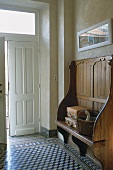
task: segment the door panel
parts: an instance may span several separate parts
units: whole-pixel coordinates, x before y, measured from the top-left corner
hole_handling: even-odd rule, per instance
[[[26,84],[25,93],[29,94],[33,94],[34,92],[34,87],[33,89],[34,85],[34,79],[33,81],[34,76],[33,67],[34,59],[32,53],[32,48],[30,49],[31,48],[27,49],[26,48],[25,55],[26,53],[25,58],[25,68],[26,66],[25,72]]]
[[[6,132],[6,111],[5,102],[6,104],[5,99],[5,54],[4,50],[5,52],[4,48],[5,50],[4,43],[4,39],[5,41],[4,37],[0,37],[0,143],[6,143],[6,135],[7,137]]]
[[[23,94],[23,82],[22,82],[24,77],[22,76],[24,75],[22,65],[22,48],[16,48],[15,51],[16,55],[14,56],[15,58],[15,73],[16,85],[15,83],[16,89],[16,94]]]
[[[18,135],[22,135],[34,133],[39,131],[39,100],[38,102],[39,97],[39,93],[38,88],[39,79],[38,72],[39,74],[38,65],[38,60],[37,43],[29,42],[9,42],[8,46],[9,50],[9,76],[10,88],[9,93],[10,119],[10,134],[11,136]]]

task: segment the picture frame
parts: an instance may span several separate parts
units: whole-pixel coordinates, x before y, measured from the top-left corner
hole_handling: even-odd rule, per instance
[[[103,46],[107,45],[112,44],[112,19],[108,19],[95,25],[88,28],[77,33],[77,38],[78,48],[78,52],[87,50]]]

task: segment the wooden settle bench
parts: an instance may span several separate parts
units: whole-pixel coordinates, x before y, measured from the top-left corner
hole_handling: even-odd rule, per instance
[[[113,170],[113,65],[112,54],[111,56],[97,57],[98,58],[85,59],[77,61],[72,61],[70,67],[69,65],[70,77],[70,82],[69,89],[67,94],[60,104],[58,108],[57,120],[56,122],[58,131],[63,135],[64,139],[64,143],[68,143],[69,136],[71,135],[72,137],[72,141],[79,147],[80,153],[84,157],[87,151],[87,147],[92,147],[94,156],[101,164],[104,170]],[[85,136],[78,133],[78,131],[74,128],[67,125],[65,121],[65,117],[67,116],[67,107],[71,107],[69,106],[80,106],[85,107],[89,109],[96,110],[100,111],[99,112],[96,118],[93,129],[93,133],[92,137]]]

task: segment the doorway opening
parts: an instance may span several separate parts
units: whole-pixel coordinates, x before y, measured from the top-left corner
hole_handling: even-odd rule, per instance
[[[12,33],[5,32],[4,30],[2,31],[0,31],[0,35],[1,37],[3,36],[7,42],[5,43],[9,45],[9,42],[15,41],[22,42],[33,42],[37,43],[36,47],[38,52],[37,53],[38,58],[39,56],[39,34],[41,31],[39,32],[39,28],[42,29],[39,25],[39,18],[42,22],[43,20],[43,15],[42,15],[46,10],[46,8],[49,12],[49,3],[39,2],[32,1],[28,0],[27,4],[25,0],[23,0],[20,4],[17,0],[13,1],[10,1],[10,2],[7,0],[4,2],[3,0],[0,4],[0,9],[2,10],[17,11],[30,13],[34,13],[35,15],[35,34],[16,34],[12,32]],[[3,143],[6,143],[6,137],[3,136],[6,136],[6,129],[5,131],[6,127],[8,129],[8,135],[9,133],[9,111],[8,113],[9,109],[10,109],[8,95],[9,97],[9,90],[8,92],[9,84],[7,79],[6,90],[6,105],[7,113],[2,115],[3,119],[5,120],[5,116],[6,114],[7,124],[5,121],[4,123],[3,129],[1,130],[2,132],[2,136],[1,134],[0,139],[3,139]],[[38,88],[37,89],[39,90],[39,99],[37,100],[40,100],[40,89],[38,89],[39,87],[40,82],[36,83],[35,83]],[[40,117],[38,118],[39,122],[39,133],[41,129],[40,127],[41,127],[40,121]],[[39,65],[38,69],[39,77],[40,75],[40,73],[39,73],[40,69],[40,65]],[[28,122],[30,123],[31,118],[28,118]],[[40,108],[39,108],[38,114],[40,114]],[[5,48],[6,50],[7,52],[5,53],[6,55],[8,51],[7,50],[7,48]],[[5,123],[8,125],[5,127]],[[39,14],[39,13],[41,13],[40,17]],[[38,102],[39,106],[40,107],[40,102],[39,104]],[[9,76],[8,72],[7,75],[8,76]],[[38,60],[40,61],[39,57]],[[14,20],[10,21],[13,22],[13,21]],[[6,58],[9,56],[5,55],[7,56]],[[28,105],[30,103],[29,101]],[[39,78],[40,80],[40,76]],[[3,111],[2,113],[4,113]],[[40,116],[42,115],[38,115]],[[49,17],[49,14],[48,15]],[[9,23],[9,20],[8,21]],[[21,25],[20,26],[21,28]],[[29,52],[28,53],[29,55]]]
[[[34,12],[28,12],[18,11],[10,10],[0,9],[0,21],[1,19],[0,28],[0,33],[11,35],[17,34],[26,35],[35,35],[36,33],[35,27],[36,29],[35,23],[36,13]],[[8,41],[5,41],[5,90],[6,108],[6,125],[7,137],[9,134],[9,101],[9,85],[8,74],[9,76],[8,69]],[[22,28],[21,26],[22,24]]]
[[[35,128],[38,131],[39,127],[36,126],[36,119],[38,122],[39,118],[37,119],[34,115],[35,112],[38,112],[38,105],[34,104],[34,99],[37,104],[39,99],[38,96],[38,90],[34,89],[34,84],[37,84],[38,87],[38,77],[36,80],[36,74],[39,70],[36,67],[36,63],[38,68],[38,57],[37,53],[38,41],[38,37],[34,34],[37,32],[34,32],[39,30],[35,29],[35,16],[33,12],[31,13],[17,12],[19,13],[27,15],[29,14],[33,14],[32,18],[33,18],[31,23],[33,26],[33,28],[30,33],[26,28],[26,32],[21,32],[21,26],[20,28],[20,32],[17,30],[13,32],[6,30],[3,29],[3,34],[1,29],[0,34],[4,36],[6,41],[4,42],[5,64],[5,105],[6,111],[6,132],[7,136],[6,138],[8,144],[8,138],[11,134],[10,133],[10,126],[12,123],[10,122],[12,118],[10,116],[11,101],[13,101],[9,98],[11,97],[9,90],[9,82],[12,82],[9,77],[10,74],[9,67],[10,64],[10,71],[12,66],[13,67],[15,68],[13,73],[17,76],[15,81],[16,85],[10,87],[16,87],[15,91],[27,95],[28,93],[26,101],[15,101],[16,105],[15,110],[17,111],[16,115],[19,119],[14,120],[18,122],[14,123],[20,126],[27,123],[26,131],[31,131],[29,132],[33,134]],[[15,62],[11,65],[9,61],[12,57],[11,56],[11,51],[9,46],[12,42],[17,43],[18,43],[18,46],[13,47],[13,49],[16,49],[16,54],[12,60],[15,59]],[[24,81],[25,83],[24,87],[20,88],[19,89],[20,81],[18,80],[22,80],[21,85]],[[20,135],[19,134],[22,129],[21,128],[16,131],[12,134]],[[35,120],[35,127],[34,129],[33,124],[32,126],[33,128],[29,127],[31,126],[29,125],[34,123]],[[33,96],[29,99],[28,95],[30,94]],[[26,115],[22,115],[23,113],[24,112],[28,113]],[[16,73],[19,71],[20,71],[18,77]],[[16,16],[15,12],[13,11],[11,12]],[[4,12],[6,10],[0,10],[0,11]],[[26,118],[26,123],[24,120],[25,116]],[[9,12],[7,9],[5,13]],[[36,70],[33,70],[33,68],[36,68]],[[34,83],[31,83],[33,79]],[[36,93],[37,97],[36,99],[35,95]],[[14,80],[15,75],[12,79]],[[38,15],[38,11],[36,14]],[[10,56],[9,58],[9,54],[10,52]],[[22,54],[20,57],[20,53]],[[16,63],[16,67],[15,65],[14,63]],[[17,88],[17,84],[19,84],[18,86]],[[22,108],[26,108],[26,110],[24,109]],[[24,63],[21,62],[25,61],[24,62]],[[23,67],[24,64],[24,69]]]

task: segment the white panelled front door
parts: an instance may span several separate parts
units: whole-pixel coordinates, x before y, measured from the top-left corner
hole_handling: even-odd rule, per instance
[[[38,85],[39,81],[38,58],[38,51],[37,53],[38,44],[34,42],[17,42],[9,41],[8,44],[8,50],[9,70],[9,102],[10,132],[10,136],[19,135],[32,134],[39,131],[39,92]]]
[[[5,49],[4,44],[4,39],[5,41],[4,37],[0,37],[0,143],[6,143],[6,114],[5,99],[5,51],[4,53]]]

